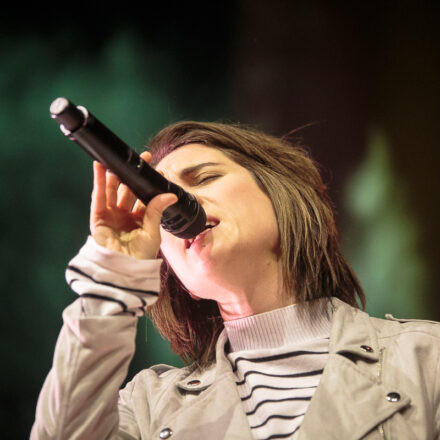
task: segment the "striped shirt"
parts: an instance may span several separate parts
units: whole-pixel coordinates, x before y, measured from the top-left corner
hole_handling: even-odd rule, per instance
[[[226,322],[225,326],[228,336],[231,350],[228,354],[236,379],[237,388],[254,437],[260,439],[295,438],[313,395],[319,382],[328,357],[329,338],[331,323],[330,311],[327,313],[326,300],[318,300],[319,306],[312,314],[307,308],[294,305],[261,314]]]

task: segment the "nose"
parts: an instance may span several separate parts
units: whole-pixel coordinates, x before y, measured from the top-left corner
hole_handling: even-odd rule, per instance
[[[198,203],[202,206],[203,206],[204,202],[204,200],[202,196],[196,192],[192,191],[194,192],[191,192],[191,193],[196,199]]]
[[[195,198],[200,205],[203,206],[204,202],[204,200],[202,196],[198,193],[198,188],[194,186],[188,185],[187,186],[186,182],[179,179],[173,179],[174,174],[166,172],[168,173],[165,174],[162,170],[155,170],[158,172],[169,181],[172,182],[180,187],[186,192],[190,194],[195,197]]]

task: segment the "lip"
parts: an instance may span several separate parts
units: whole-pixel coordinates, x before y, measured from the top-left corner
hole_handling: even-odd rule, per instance
[[[192,243],[190,243],[190,240],[186,239],[184,241],[185,248],[186,250],[190,249],[193,245],[202,239],[205,235],[209,234],[212,230],[216,228],[220,222],[218,219],[210,216],[207,216],[207,222],[211,221],[216,223],[216,225],[211,228],[207,228],[197,235]]]

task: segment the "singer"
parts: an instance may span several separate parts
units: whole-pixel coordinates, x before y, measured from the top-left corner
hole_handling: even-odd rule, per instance
[[[435,322],[372,318],[362,311],[366,301],[359,281],[340,250],[332,205],[316,165],[303,148],[256,130],[233,125],[213,123],[182,122],[167,127],[155,136],[142,158],[169,180],[195,196],[207,215],[206,229],[193,239],[181,239],[160,228],[161,213],[178,199],[175,194],[160,194],[144,206],[118,178],[95,161],[90,221],[91,233],[82,249],[69,263],[66,273],[67,282],[80,297],[63,312],[63,325],[55,350],[53,365],[40,394],[31,439],[304,439],[440,439],[440,325]],[[187,366],[180,369],[161,364],[140,372],[121,390],[134,349],[137,317],[147,313]]]

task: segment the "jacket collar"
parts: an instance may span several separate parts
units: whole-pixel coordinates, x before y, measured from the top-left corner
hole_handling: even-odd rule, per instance
[[[329,352],[348,356],[353,355],[376,363],[379,359],[379,347],[376,332],[370,323],[370,319],[369,315],[359,310],[348,305],[342,301],[336,298],[332,298],[328,305],[328,311],[333,315],[331,333],[329,345]],[[203,370],[197,369],[188,375],[185,374],[183,378],[177,384],[178,388],[187,391],[198,392],[202,391],[211,385],[215,379],[226,372],[231,371],[230,363],[226,356],[226,352],[228,340],[226,331],[224,329],[219,336],[216,345],[216,363]],[[347,331],[347,329],[355,329],[355,331]],[[365,348],[370,347],[371,351]]]
[[[396,384],[382,383],[379,372],[380,350],[377,334],[372,324],[369,315],[360,310],[350,306],[339,299],[333,298],[328,304],[333,316],[329,347],[329,358],[319,385],[312,399],[299,432],[299,440],[314,440],[326,432],[326,438],[350,440],[359,439],[392,415],[408,405],[411,401]],[[202,371],[198,369],[177,383],[178,388],[187,392],[201,392],[225,374],[230,374],[233,381],[233,373],[225,352],[227,341],[226,331],[220,334],[216,347],[216,363]],[[397,393],[401,396],[397,402],[387,401],[387,395],[392,392]]]
[[[333,314],[332,325],[329,344],[329,352],[344,355],[353,355],[374,362],[378,362],[380,352],[377,335],[376,331],[372,325],[368,314],[356,308],[350,306],[337,298],[332,298],[329,302],[329,308]]]

